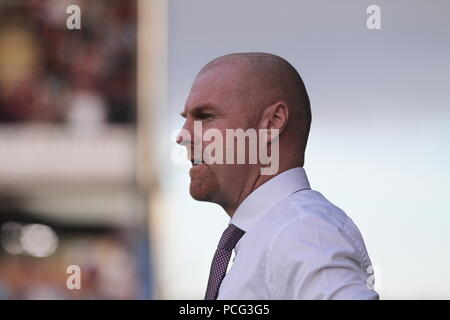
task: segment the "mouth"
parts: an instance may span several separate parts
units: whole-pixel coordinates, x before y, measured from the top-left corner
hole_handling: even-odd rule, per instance
[[[195,160],[191,160],[192,167],[191,167],[189,171],[189,176],[190,174],[191,179],[193,179],[195,175],[196,175],[204,170],[205,164],[203,161]]]
[[[191,159],[192,168],[193,167],[200,165],[205,163],[201,160],[199,160]]]

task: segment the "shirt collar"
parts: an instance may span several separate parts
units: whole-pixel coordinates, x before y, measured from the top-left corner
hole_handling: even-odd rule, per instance
[[[255,222],[260,218],[272,207],[281,200],[295,192],[304,189],[310,189],[310,185],[304,169],[300,167],[290,169],[279,174],[260,186],[247,196],[237,209],[230,222],[244,231],[248,231]]]

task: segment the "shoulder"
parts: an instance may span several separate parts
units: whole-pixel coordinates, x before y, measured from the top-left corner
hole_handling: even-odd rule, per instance
[[[321,193],[311,190],[305,190],[293,194],[278,204],[274,209],[278,212],[274,230],[270,237],[269,245],[267,249],[272,261],[276,263],[283,261],[296,260],[305,264],[318,264],[329,260],[338,255],[345,256],[359,263],[361,268],[367,268],[371,263],[367,254],[363,239],[357,227],[344,211],[327,200]]]
[[[362,237],[353,221],[339,208],[332,204],[316,191],[302,192],[292,195],[285,201],[280,202],[274,210],[279,218],[274,220],[274,232],[270,235],[265,257],[266,277],[270,289],[274,296],[284,298],[335,298],[340,297],[353,298],[375,297],[374,293],[366,287],[367,275],[367,269],[371,264]]]

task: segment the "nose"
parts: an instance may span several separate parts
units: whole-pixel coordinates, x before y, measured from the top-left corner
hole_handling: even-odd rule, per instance
[[[176,138],[176,143],[183,146],[188,147],[190,144],[191,146],[191,130],[190,132],[191,126],[188,120],[186,120],[183,126],[180,130]]]

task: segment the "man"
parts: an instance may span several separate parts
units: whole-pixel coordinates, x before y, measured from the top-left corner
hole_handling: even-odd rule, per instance
[[[319,192],[311,190],[303,165],[311,118],[309,99],[300,75],[287,61],[275,55],[264,53],[236,53],[217,58],[206,65],[196,77],[182,114],[186,121],[180,134],[176,141],[186,147],[193,166],[190,171],[190,193],[195,200],[218,203],[231,218],[228,228],[224,231],[213,259],[205,299],[379,299],[370,279],[372,267],[362,237],[352,220],[341,210],[329,202]],[[193,151],[199,144],[203,149],[212,143],[211,139],[198,140],[199,132],[194,131],[196,122],[201,122],[201,134],[210,129],[219,130],[225,137],[227,129],[242,129],[273,130],[276,134],[267,134],[262,141],[272,153],[271,144],[279,143],[279,160],[277,173],[269,175],[261,174],[262,163],[222,163],[206,162],[204,154]],[[236,252],[231,268],[227,271],[232,249]],[[235,147],[225,144],[224,149]],[[247,156],[254,150],[247,150]]]

